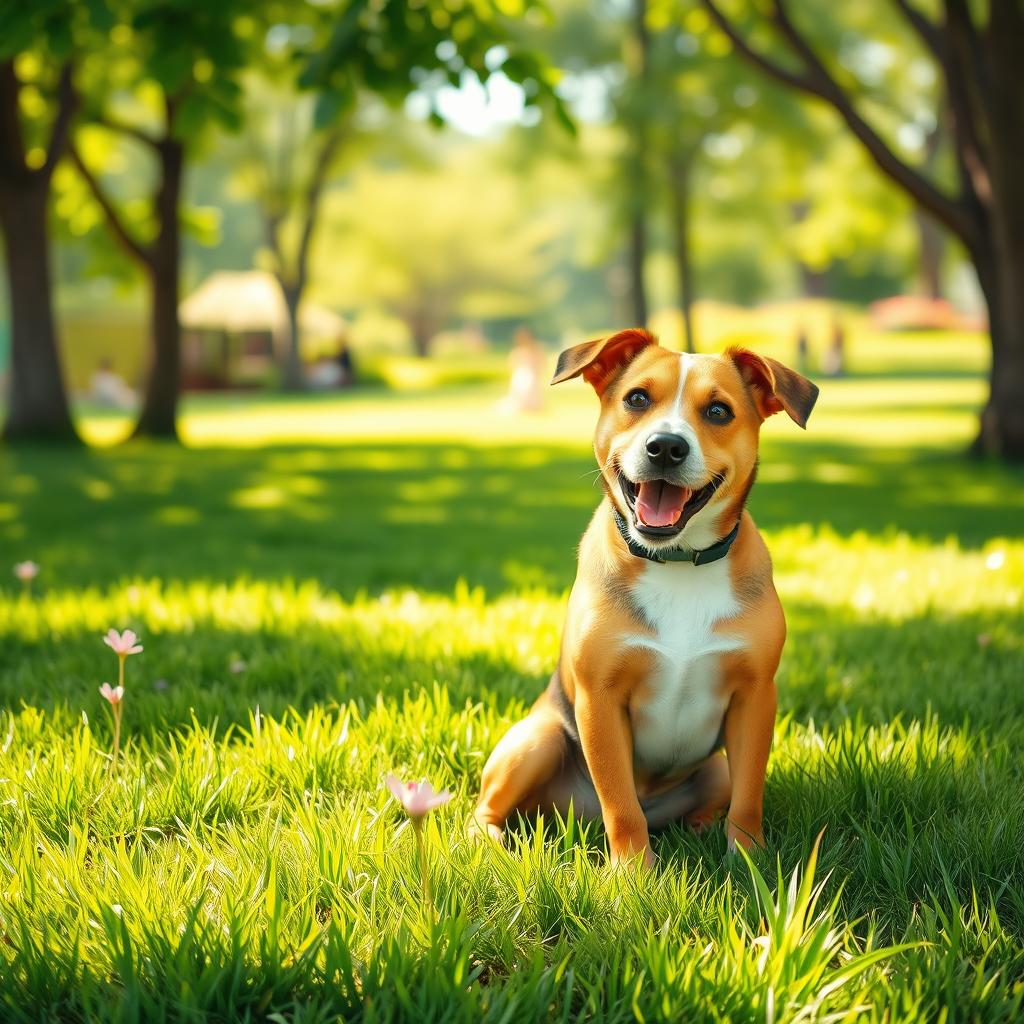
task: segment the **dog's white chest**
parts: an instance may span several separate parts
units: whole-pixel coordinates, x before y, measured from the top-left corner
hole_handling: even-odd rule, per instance
[[[650,564],[633,589],[633,599],[656,635],[638,635],[627,642],[653,652],[655,664],[647,685],[640,690],[630,706],[635,763],[647,771],[662,773],[685,769],[709,755],[719,735],[728,698],[723,692],[719,663],[721,655],[743,646],[740,638],[714,633],[717,622],[734,617],[740,609],[732,590],[727,558],[701,567],[686,563]]]

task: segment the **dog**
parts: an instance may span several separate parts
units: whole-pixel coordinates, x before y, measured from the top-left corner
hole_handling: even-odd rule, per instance
[[[547,809],[603,821],[613,864],[637,859],[653,865],[650,831],[682,820],[697,829],[707,828],[725,812],[728,847],[762,845],[763,791],[776,714],[775,677],[787,631],[766,545],[745,506],[757,472],[759,431],[766,417],[783,410],[803,429],[819,394],[816,385],[777,361],[737,347],[719,356],[669,352],[646,330],[632,329],[561,352],[552,385],[582,375],[601,399],[594,445],[605,495],[582,538],[557,669],[526,717],[509,728],[487,761],[470,831],[500,840],[508,817]]]

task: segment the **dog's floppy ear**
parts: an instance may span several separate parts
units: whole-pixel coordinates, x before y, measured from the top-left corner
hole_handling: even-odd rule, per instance
[[[819,388],[809,380],[772,358],[764,357],[743,348],[730,348],[727,353],[734,363],[751,392],[762,420],[773,414],[784,410],[801,428],[806,428],[806,424],[819,394]]]
[[[649,345],[658,345],[657,339],[646,330],[634,328],[622,331],[606,339],[599,339],[578,345],[564,351],[559,355],[555,374],[550,384],[556,384],[582,374],[585,380],[593,386],[598,395],[602,395],[614,372],[632,360],[638,353]]]

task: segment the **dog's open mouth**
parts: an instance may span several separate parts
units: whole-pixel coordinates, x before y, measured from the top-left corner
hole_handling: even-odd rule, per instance
[[[722,479],[716,476],[706,485],[696,490],[662,480],[653,480],[636,483],[629,480],[620,471],[619,476],[620,487],[627,504],[632,513],[636,529],[642,534],[653,537],[668,537],[678,534],[692,517],[706,505],[720,485]]]

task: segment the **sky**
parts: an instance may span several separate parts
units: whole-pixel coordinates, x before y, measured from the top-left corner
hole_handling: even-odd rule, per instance
[[[416,120],[426,120],[430,113],[432,101],[445,121],[457,130],[468,135],[480,137],[490,135],[514,124],[534,124],[541,117],[538,110],[526,106],[524,89],[499,70],[492,73],[484,86],[473,73],[463,73],[459,88],[446,84],[430,91],[418,90],[409,95],[405,105],[406,114]],[[583,122],[600,120],[607,110],[607,80],[597,72],[580,75],[566,76],[559,85],[558,92],[571,108],[574,117]]]

